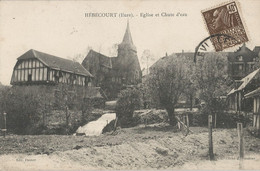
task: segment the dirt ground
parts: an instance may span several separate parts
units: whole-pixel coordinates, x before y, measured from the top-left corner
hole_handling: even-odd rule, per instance
[[[47,135],[27,136],[8,135],[6,138],[0,137],[0,170],[45,170],[60,169],[64,170],[109,169],[215,169],[239,169],[238,150],[238,138],[236,129],[214,129],[213,136],[214,146],[214,150],[216,161],[212,162],[208,161],[208,135],[207,128],[197,127],[190,127],[194,133],[184,137],[182,133],[177,131],[166,124],[156,124],[147,126],[142,125],[132,128],[119,129],[114,134],[108,133],[104,135],[94,137],[76,136]],[[260,169],[259,160],[260,162],[260,139],[254,138],[245,131],[245,159],[243,165],[243,169]]]

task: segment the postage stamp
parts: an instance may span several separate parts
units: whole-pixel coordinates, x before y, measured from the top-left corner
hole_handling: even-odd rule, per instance
[[[220,34],[224,34],[232,37],[235,39],[219,39],[219,37],[215,37],[211,38],[211,41],[216,51],[221,51],[227,48],[247,42],[249,40],[245,25],[242,21],[241,12],[240,14],[239,6],[238,2],[234,1],[232,1],[201,11],[207,28],[210,35]]]

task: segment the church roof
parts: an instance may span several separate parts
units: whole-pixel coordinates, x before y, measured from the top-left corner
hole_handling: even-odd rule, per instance
[[[127,25],[126,30],[124,35],[123,40],[119,45],[119,48],[123,48],[128,47],[129,49],[129,46],[132,50],[136,51],[136,48],[134,44],[133,43],[133,42],[130,30],[129,21],[127,21]]]
[[[44,64],[49,67],[53,69],[60,70],[67,72],[70,72],[86,76],[93,77],[80,63],[70,60],[58,57],[48,54],[31,49],[24,54],[22,56],[18,57],[18,60],[30,59],[35,58],[39,60]]]
[[[133,42],[131,34],[129,25],[129,21],[127,21],[127,26],[126,31],[124,35],[122,43],[129,44],[133,45]]]
[[[98,58],[99,64],[100,65],[101,65],[108,68],[112,68],[112,64],[111,57],[106,56],[102,54],[91,49],[88,54],[87,57],[92,58],[90,57]]]

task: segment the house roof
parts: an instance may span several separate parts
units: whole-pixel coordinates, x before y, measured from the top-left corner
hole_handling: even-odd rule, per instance
[[[70,72],[86,76],[93,77],[80,63],[70,60],[58,57],[48,54],[31,49],[24,54],[17,58],[20,60],[36,58],[42,62],[42,63],[51,68],[56,70],[60,70],[68,72]]]
[[[260,96],[260,87],[258,87],[258,88],[250,92],[245,95],[245,98],[249,98],[257,96],[257,95]]]
[[[244,43],[243,46],[238,49],[238,50],[234,52],[230,52],[228,55],[228,61],[230,62],[234,62],[238,60],[237,57],[239,56],[243,56],[243,61],[248,62],[250,62],[254,60],[252,59],[258,56],[256,52],[252,51],[249,48],[248,49]]]
[[[150,68],[161,67],[163,67],[167,65],[170,60],[174,57],[185,57],[187,59],[193,60],[194,56],[194,52],[183,52],[179,53],[174,53],[170,55],[165,54],[167,55],[163,57],[156,61]]]
[[[170,55],[167,55],[161,58],[154,63],[149,69],[152,69],[160,67],[165,67],[163,66],[167,65],[168,62],[175,56],[176,56],[174,53]]]
[[[193,60],[194,56],[194,52],[184,52],[182,53],[174,53],[179,57],[183,57],[183,56],[189,59]]]
[[[260,51],[260,46],[255,46],[253,50],[257,55]]]
[[[249,74],[245,77],[240,80],[242,83],[237,89],[233,88],[228,94],[228,96],[238,91],[240,91],[244,89],[251,81],[256,75],[258,73],[260,69],[258,69],[254,71]]]

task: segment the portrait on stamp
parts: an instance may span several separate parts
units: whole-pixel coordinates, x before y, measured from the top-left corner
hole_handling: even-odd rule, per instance
[[[236,40],[231,40],[227,42],[228,41],[225,42],[216,38],[212,38],[211,40],[214,46],[216,51],[221,51],[224,49],[235,46],[236,45],[244,43],[248,41],[248,38],[244,24],[243,24],[241,16],[239,12],[239,7],[236,3],[236,1],[232,2],[230,2],[226,4],[215,7],[211,9],[202,11],[202,14],[205,21],[206,26],[210,35],[217,34],[225,34],[230,36],[234,38]]]

